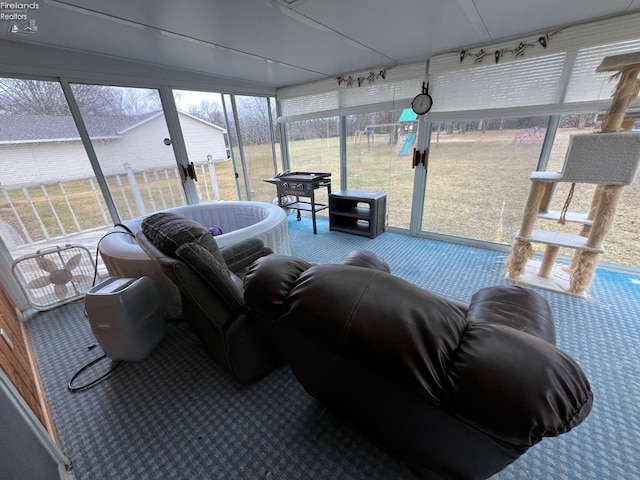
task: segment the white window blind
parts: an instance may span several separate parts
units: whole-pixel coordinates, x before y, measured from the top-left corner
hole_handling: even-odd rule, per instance
[[[487,54],[482,63],[474,63],[475,56],[469,56],[460,62],[460,52],[452,52],[430,58],[429,75],[430,92],[434,100],[434,106],[429,115],[432,119],[445,119],[496,116],[513,116],[538,114],[553,114],[607,110],[616,82],[609,82],[610,73],[596,73],[595,69],[606,56],[640,50],[640,13],[571,27],[556,31],[552,31],[514,41],[483,47]],[[506,51],[496,64],[493,52],[516,48],[520,41],[535,45],[526,49],[523,56],[517,57]],[[545,49],[539,44],[538,38],[546,33],[551,34]],[[475,54],[481,49],[476,48],[469,51]]]
[[[618,82],[610,80],[612,72],[606,73],[595,73],[603,58],[612,55],[636,52],[640,51],[640,23],[638,27],[637,39],[594,47],[582,49],[578,53],[565,99],[565,103],[591,101],[610,98]]]
[[[487,64],[455,71],[430,72],[429,79],[431,95],[434,99],[433,111],[466,111],[490,108],[499,109],[510,107],[551,104],[558,102],[561,95],[560,90],[566,54],[561,53],[538,58],[525,59],[521,61],[495,65]]]
[[[379,77],[370,82],[366,78],[372,72],[377,75],[382,69],[376,67],[366,71],[345,74],[354,78],[364,78],[360,87],[355,79],[352,86],[348,86],[344,80],[340,86],[334,78],[306,84],[278,89],[276,95],[281,107],[280,122],[284,122],[376,111],[405,108],[409,107],[413,98],[420,92],[426,73],[426,62],[397,65],[386,71],[385,78]]]

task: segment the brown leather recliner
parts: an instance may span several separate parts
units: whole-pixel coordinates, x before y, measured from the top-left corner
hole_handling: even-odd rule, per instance
[[[271,342],[261,326],[251,316],[245,303],[242,290],[242,278],[247,267],[256,259],[272,253],[259,238],[253,237],[219,249],[212,234],[198,223],[173,213],[161,212],[145,218],[136,239],[145,252],[158,264],[166,275],[179,289],[182,301],[184,319],[189,323],[212,358],[237,381],[244,383],[257,379],[283,363],[282,358]]]
[[[554,323],[548,302],[535,292],[518,286],[490,287],[476,292],[468,306],[454,303],[379,269],[352,265],[312,265],[300,259],[269,255],[252,264],[245,278],[245,299],[251,310],[263,321],[293,372],[309,394],[388,445],[425,477],[451,479],[485,479],[507,466],[544,437],[561,435],[581,423],[591,410],[593,397],[587,378],[575,361],[556,347]]]

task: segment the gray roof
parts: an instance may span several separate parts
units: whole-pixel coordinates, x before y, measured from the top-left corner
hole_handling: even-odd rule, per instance
[[[72,117],[68,115],[0,115],[0,142],[12,143],[17,142],[51,141],[58,140],[79,140],[80,136]],[[120,115],[88,115],[83,117],[88,131],[92,138],[117,138],[121,136],[121,132],[125,131],[134,126],[145,122],[158,115],[159,111],[147,114],[134,116]]]
[[[0,143],[27,143],[72,140],[80,141],[80,137],[73,119],[70,115],[0,115]],[[129,130],[145,123],[162,114],[162,112],[157,111],[142,115],[87,115],[83,117],[87,129],[91,138],[96,139],[119,138]],[[181,114],[189,116],[224,132],[224,129],[180,111]]]

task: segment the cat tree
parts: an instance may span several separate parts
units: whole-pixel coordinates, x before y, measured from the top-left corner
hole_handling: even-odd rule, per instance
[[[532,182],[520,229],[512,248],[506,267],[507,279],[585,297],[600,256],[604,251],[603,242],[613,223],[622,188],[635,180],[640,162],[640,133],[628,132],[633,126],[635,119],[626,118],[628,107],[637,99],[640,88],[640,52],[606,57],[595,72],[616,72],[613,77],[619,80],[600,133],[572,135],[569,144],[563,167],[560,172],[533,172],[529,178]],[[589,212],[585,214],[567,212],[575,183],[597,184]],[[578,234],[533,229],[538,219],[550,220],[554,219],[563,224],[567,222],[581,224],[583,230]],[[572,186],[564,208],[559,212],[550,211],[549,206],[555,187],[560,182],[571,182]],[[554,262],[561,247],[571,248],[575,251],[570,265],[559,271]],[[541,262],[532,261],[535,254],[532,243],[546,244],[545,252]]]

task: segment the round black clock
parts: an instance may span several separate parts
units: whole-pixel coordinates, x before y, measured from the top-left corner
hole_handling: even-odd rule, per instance
[[[428,93],[428,83],[426,87],[423,81],[422,92],[416,96],[413,100],[411,105],[413,110],[416,114],[421,115],[429,112],[432,107],[433,102],[432,98]]]
[[[426,113],[430,111],[433,102],[431,96],[426,93],[419,93],[413,100],[411,105],[413,110],[416,114],[421,115]]]

